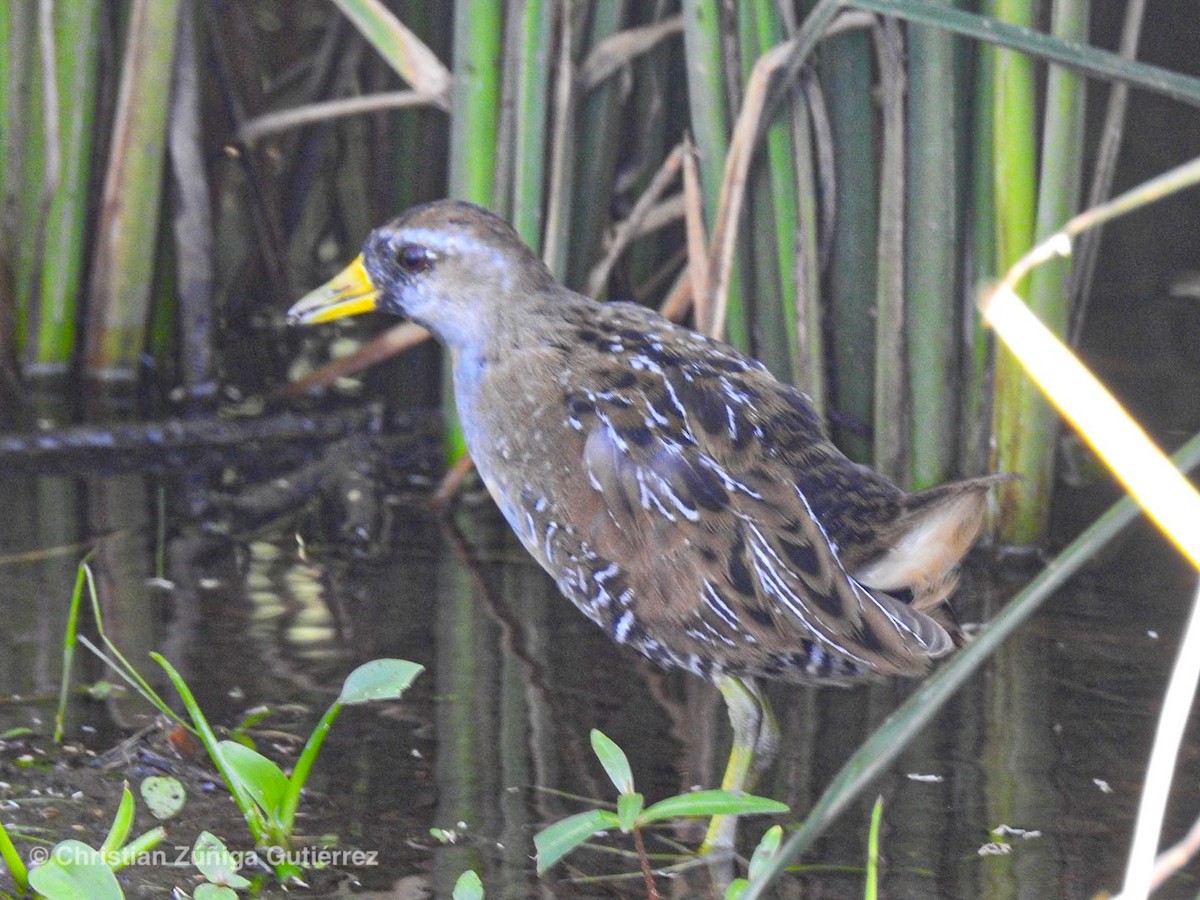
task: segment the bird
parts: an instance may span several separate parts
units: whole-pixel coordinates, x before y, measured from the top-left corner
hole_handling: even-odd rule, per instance
[[[919,676],[960,642],[957,628],[945,605],[957,582],[960,561],[982,532],[993,475],[971,478],[910,493],[838,451],[809,398],[745,353],[630,302],[599,302],[563,287],[505,220],[467,201],[443,200],[413,207],[370,234],[360,254],[344,271],[294,304],[287,314],[291,324],[313,324],[373,310],[404,317],[428,329],[449,350],[455,400],[469,454],[490,495],[523,545],[573,604],[613,639],[665,667],[683,669],[717,683],[728,705],[734,743],[721,787],[745,790],[778,749],[779,734],[762,689],[762,678],[809,684],[849,684],[881,676]],[[714,817],[701,850],[729,850],[736,834],[733,817]]]

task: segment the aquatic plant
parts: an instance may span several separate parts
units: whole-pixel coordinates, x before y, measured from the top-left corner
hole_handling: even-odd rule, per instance
[[[19,871],[23,866],[17,856],[17,868],[6,851],[3,856],[19,888],[32,888],[40,896],[55,900],[120,900],[125,896],[115,876],[115,872],[132,863],[158,845],[166,836],[165,828],[158,826],[126,843],[134,820],[135,802],[131,791],[125,785],[117,812],[101,847],[95,848],[75,839],[60,841],[46,855],[45,861],[24,873]],[[11,843],[0,826],[0,843]]]
[[[649,825],[669,819],[780,813],[789,811],[785,804],[767,798],[726,790],[703,790],[670,797],[646,807],[644,795],[635,790],[632,772],[624,751],[613,741],[596,728],[590,733],[593,750],[618,793],[616,810],[597,808],[572,815],[543,829],[534,838],[537,854],[537,872],[543,873],[566,855],[599,833],[615,829],[633,836],[639,860],[649,893],[654,896],[653,875],[641,831]]]
[[[225,781],[254,838],[256,846],[264,848],[286,848],[290,846],[301,792],[332,726],[345,706],[399,698],[424,668],[418,664],[398,659],[378,659],[359,666],[346,679],[339,695],[321,718],[310,735],[289,777],[272,761],[256,751],[235,741],[219,741],[183,678],[161,654],[153,653],[152,657],[164,670],[179,694],[203,745]],[[268,858],[285,860],[274,865],[276,875],[282,879],[298,874],[298,867],[286,861],[286,857],[273,854]]]

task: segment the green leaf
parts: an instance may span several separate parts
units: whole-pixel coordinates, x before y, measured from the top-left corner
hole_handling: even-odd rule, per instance
[[[472,870],[466,870],[459,876],[453,889],[452,900],[484,900],[484,887],[477,873]]]
[[[230,853],[221,840],[209,832],[204,830],[197,838],[193,846],[191,856],[193,863],[209,882],[236,889],[248,888],[251,882],[237,873],[239,866],[237,859]]]
[[[773,814],[787,812],[789,808],[785,804],[766,798],[723,790],[709,790],[689,793],[665,799],[651,806],[642,813],[640,824],[644,825],[664,819],[679,817],[706,817],[717,815]]]
[[[51,900],[123,900],[124,895],[112,870],[105,864],[104,857],[100,852],[77,840],[66,840],[55,846],[48,862],[29,871],[29,882],[39,894]]]
[[[421,665],[404,660],[394,659],[377,659],[359,666],[349,675],[344,683],[338,702],[345,705],[398,698],[424,669]]]
[[[626,756],[617,744],[597,729],[592,729],[591,734],[591,741],[593,749],[613,784],[620,793],[624,794],[633,792],[634,786],[632,773]]]
[[[125,842],[132,827],[135,810],[135,804],[133,796],[126,783],[122,792],[122,798],[112,824],[100,849],[101,856],[106,856],[109,852],[118,850]]]
[[[631,831],[639,815],[644,808],[644,796],[640,793],[634,792],[632,793],[622,793],[618,798],[617,815],[621,831],[627,833]]]
[[[166,820],[178,814],[182,809],[186,800],[186,793],[182,784],[175,777],[161,776],[149,776],[143,780],[140,786],[140,793],[151,813],[159,820]]]
[[[194,900],[236,900],[238,895],[234,890],[226,886],[210,883],[203,883],[194,889],[192,895]]]
[[[748,878],[738,878],[733,880],[725,892],[724,900],[739,900],[753,881],[760,876],[766,865],[778,851],[781,842],[783,830],[781,826],[777,825],[770,828],[763,836],[756,848],[749,864]]]
[[[537,852],[537,871],[539,875],[543,873],[568,853],[596,833],[620,826],[617,817],[612,811],[603,810],[591,810],[574,815],[555,823],[534,836],[534,841]]]
[[[231,771],[251,794],[257,804],[271,817],[276,814],[288,789],[288,779],[275,763],[256,751],[237,742],[225,740],[220,742],[219,746]]]
[[[768,829],[759,842],[752,856],[748,869],[749,878],[752,880],[758,876],[765,866],[778,851],[781,842],[783,831],[781,825],[776,825]]]

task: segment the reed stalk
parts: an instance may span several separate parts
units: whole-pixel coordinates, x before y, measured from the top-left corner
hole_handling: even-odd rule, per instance
[[[827,280],[831,341],[828,350],[832,364],[834,436],[842,450],[853,459],[864,462],[871,459],[872,444],[866,430],[873,417],[875,336],[873,303],[876,295],[878,216],[875,113],[872,97],[872,64],[869,37],[861,33],[842,33],[827,39],[822,46],[819,68],[827,91],[836,160],[836,218]]]
[[[69,369],[75,346],[78,298],[81,286],[88,210],[87,191],[92,145],[100,3],[96,0],[82,0],[78,4],[6,3],[0,15],[4,25],[3,58],[5,123],[0,134],[4,148],[0,182],[3,186],[5,218],[0,227],[16,305],[13,339],[23,373],[28,376],[62,375]]]
[[[960,197],[957,148],[963,136],[958,122],[961,75],[956,56],[956,39],[943,29],[915,24],[908,28],[908,132],[907,152],[908,174],[905,289],[908,313],[904,324],[908,359],[908,394],[911,404],[911,461],[908,479],[913,488],[922,488],[948,480],[957,467],[958,412],[962,401],[957,377],[962,316],[958,278]],[[933,0],[933,5],[950,7],[953,0]]]
[[[820,256],[818,248],[818,232],[819,204],[810,110],[805,88],[801,86],[792,122],[798,195],[795,267],[793,279],[797,292],[794,311],[795,335],[795,381],[811,399],[817,412],[825,416],[827,405],[827,375],[823,321]]]
[[[502,75],[501,59],[503,7],[488,0],[457,0],[455,6],[453,63],[454,81],[451,104],[449,180],[448,191],[450,196],[491,208],[496,202],[497,136]],[[449,460],[454,461],[465,455],[466,449],[461,426],[455,413],[452,373],[447,369],[443,373],[443,407],[446,425],[445,448]]]
[[[689,100],[689,122],[697,149],[707,231],[712,234],[714,230],[729,143],[730,125],[726,63],[722,39],[721,4],[714,0],[683,0],[685,62]],[[710,333],[722,334],[734,346],[744,350],[750,349],[749,320],[743,297],[742,276],[736,264],[729,276],[724,322],[696,322],[698,329]]]
[[[879,73],[881,106],[879,212],[875,301],[875,377],[873,403],[872,458],[876,470],[893,481],[902,482],[907,479],[910,403],[907,391],[904,324],[906,319],[905,274],[910,266],[904,251],[905,234],[906,151],[904,45],[898,21],[888,18],[872,29]]]
[[[993,53],[987,48],[973,47],[976,65],[972,130],[973,163],[970,174],[970,221],[968,258],[970,267],[964,274],[964,293],[972,297],[998,276],[994,249],[996,221],[994,180],[992,176],[995,126],[994,102]],[[964,474],[981,474],[988,470],[990,460],[991,410],[993,347],[991,333],[985,328],[974,302],[966,302],[964,337],[965,351],[962,368],[964,387],[963,415],[959,437],[961,450],[959,462]]]
[[[1077,213],[1082,176],[1085,86],[1082,78],[1060,66],[1050,66],[1047,81],[1034,240],[1041,241]],[[1032,389],[1025,378],[1019,408],[1007,412],[1013,416],[1010,467],[1023,476],[1016,490],[1019,506],[1013,534],[1018,541],[1034,540],[1044,536],[1049,520],[1054,474],[1054,463],[1059,429],[1057,415],[1041,396],[1031,396]],[[1070,316],[1069,276],[1072,262],[1059,257],[1035,269],[1029,280],[1029,307],[1056,335],[1065,336]],[[1051,27],[1053,35],[1070,40],[1085,40],[1088,29],[1090,0],[1054,0]]]
[[[84,339],[84,366],[90,378],[132,380],[145,344],[156,254],[147,250],[157,245],[169,94],[180,3],[176,0],[131,0],[115,120],[96,231],[103,238],[94,244],[88,302],[87,330]]]
[[[621,147],[621,86],[613,79],[607,79],[580,97],[564,139],[574,144],[570,152],[574,156],[570,180],[562,185],[568,206],[563,212],[563,220],[569,223],[565,249],[565,275],[568,286],[583,290],[592,267],[602,254],[603,238],[610,219],[608,198],[612,197],[618,154]],[[604,40],[619,32],[626,17],[626,3],[622,0],[609,0],[591,7],[585,17],[581,7],[575,11],[582,18],[573,34],[578,53],[589,52]]]
[[[799,218],[796,167],[791,118],[794,113],[794,103],[778,109],[773,120],[767,124],[762,155],[752,165],[751,201],[747,209],[754,246],[753,348],[756,354],[778,377],[794,380],[798,373],[796,309],[796,238]],[[784,26],[776,6],[745,1],[738,7],[738,29],[742,52],[743,83],[747,82],[756,59],[784,40]]]
[[[1036,204],[1036,106],[1032,62],[1028,57],[1008,49],[996,49],[993,56],[993,198],[995,218],[995,258],[997,271],[1005,271],[1033,245]],[[1031,423],[1039,419],[1044,402],[1011,353],[1001,349],[997,353],[994,389],[993,435],[995,444],[993,469],[1021,474],[1024,478],[998,485],[996,491],[1000,506],[1000,533],[1004,542],[1026,544],[1041,535],[1048,506],[1037,493],[1046,489],[1039,475],[1021,470],[1036,436]],[[995,17],[1028,27],[1032,22],[1035,8],[1032,0],[993,0]],[[1028,280],[1019,287],[1022,294],[1027,291]]]
[[[541,246],[544,171],[547,154],[547,132],[553,19],[554,5],[548,0],[524,0],[521,4],[520,40],[510,45],[521,54],[517,65],[516,130],[511,211],[511,222],[523,240],[536,250]]]

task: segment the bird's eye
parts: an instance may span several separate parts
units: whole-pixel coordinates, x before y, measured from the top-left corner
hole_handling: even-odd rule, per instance
[[[404,244],[397,251],[396,258],[399,265],[404,271],[410,274],[418,274],[428,269],[433,261],[433,256],[427,248],[416,244]]]

